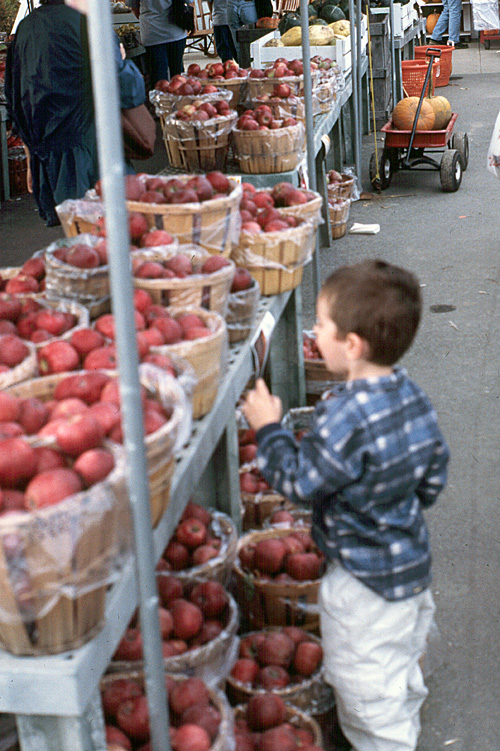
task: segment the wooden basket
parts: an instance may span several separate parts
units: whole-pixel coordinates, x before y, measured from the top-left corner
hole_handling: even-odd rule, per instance
[[[212,520],[209,527],[211,533],[222,540],[219,554],[205,563],[188,569],[171,572],[165,572],[165,575],[174,576],[185,582],[203,578],[219,581],[224,586],[228,586],[237,552],[238,536],[234,521],[227,515],[219,511],[211,510]],[[162,576],[161,570],[156,576]]]
[[[42,342],[36,342],[34,345],[37,351],[44,346],[50,341],[61,339],[65,340],[70,339],[75,330],[88,327],[90,320],[88,309],[83,305],[74,300],[70,300],[58,297],[52,297],[48,296],[44,293],[37,293],[18,296],[24,299],[34,299],[43,307],[59,311],[70,313],[76,317],[77,321],[73,327],[59,336],[54,336],[47,340]]]
[[[260,296],[260,286],[254,278],[252,286],[245,290],[229,294],[228,301],[228,307],[226,315],[226,321],[230,345],[246,338],[250,333],[252,329],[256,318]]]
[[[18,365],[0,374],[0,389],[5,389],[19,383],[24,382],[36,376],[37,372],[37,358],[35,345],[30,342],[22,340],[28,349],[28,354],[24,360]]]
[[[228,89],[220,89],[215,92],[207,94],[191,95],[179,95],[153,90],[149,92],[150,103],[155,107],[155,114],[159,117],[162,129],[168,116],[179,110],[184,106],[197,102],[207,102],[211,103],[222,100],[229,102],[233,99],[233,93]]]
[[[174,204],[156,204],[140,202],[127,201],[127,207],[129,211],[135,211],[144,215],[150,228],[164,228],[182,244],[193,244],[200,245],[212,254],[221,254],[229,258],[233,241],[237,238],[240,223],[239,206],[242,195],[242,185],[231,179],[233,189],[229,195],[216,198],[200,203]],[[191,175],[179,175],[178,178],[186,181],[192,177]]]
[[[334,206],[329,205],[329,211],[332,236],[333,239],[337,239],[344,236],[347,230],[347,224],[349,216],[351,201],[350,199],[342,199],[336,202]]]
[[[174,453],[180,435],[187,431],[186,424],[190,425],[189,414],[186,413],[186,398],[180,384],[157,368],[143,363],[140,367],[140,379],[142,384],[164,404],[173,407],[172,415],[169,421],[157,431],[145,437],[146,458],[150,491],[150,510],[153,527],[160,520],[168,505],[171,480],[175,468]],[[21,398],[35,397],[44,401],[52,400],[57,384],[69,375],[76,375],[87,371],[73,371],[69,373],[59,373],[32,379],[9,388],[9,392]],[[51,445],[55,443],[51,438],[43,439],[31,438],[45,445]],[[110,377],[117,377],[116,371],[106,371]],[[108,446],[117,446],[109,440]]]
[[[294,97],[286,99],[273,98],[266,100],[253,99],[251,104],[254,109],[258,107],[259,105],[264,104],[270,107],[272,115],[274,119],[282,119],[291,117],[305,124],[305,107],[303,98]]]
[[[169,309],[170,313],[175,317],[187,313],[193,313],[199,315],[206,325],[212,332],[210,336],[189,341],[184,341],[174,344],[151,347],[151,352],[157,352],[163,354],[174,354],[188,361],[194,369],[197,380],[193,392],[193,418],[198,419],[210,411],[216,398],[219,384],[227,365],[227,328],[224,318],[218,313],[197,307],[174,307]]]
[[[305,131],[304,126],[300,121],[297,125],[273,130],[261,130],[248,131],[235,128],[232,133],[234,155],[242,172],[250,174],[264,174],[286,172],[295,169],[302,157],[305,140]]]
[[[328,201],[332,200],[351,199],[354,187],[355,179],[353,175],[342,174],[342,182],[336,183],[328,183],[327,187]]]
[[[230,103],[233,108],[235,108],[246,98],[247,82],[249,81],[248,74],[244,77],[237,77],[237,78],[208,81],[215,84],[218,89],[226,90],[231,92],[232,96]]]
[[[62,228],[66,237],[73,237],[87,233],[92,233],[98,220],[105,216],[104,206],[101,201],[80,199],[76,200],[72,199],[67,199],[56,207],[56,212],[61,223]]]
[[[255,78],[249,77],[247,84],[247,98],[252,101],[263,95],[267,95],[272,96],[274,88],[277,84],[288,84],[291,90],[291,94],[297,96],[303,96],[304,92],[304,78],[302,74],[297,76],[289,76],[278,78],[273,77]],[[313,73],[313,87],[317,78]]]
[[[314,248],[315,228],[313,222],[304,222],[295,227],[275,232],[261,233],[257,234],[245,231],[241,231],[238,245],[233,248],[232,257],[237,266],[242,266],[248,269],[254,278],[258,281],[262,295],[272,295],[293,289],[299,285],[302,279],[304,265],[311,259]]]
[[[308,220],[319,223],[321,219],[321,214],[322,198],[321,194],[315,191],[308,191],[314,194],[314,198],[304,204],[280,207],[278,209],[281,213],[287,216],[294,216],[304,220]],[[270,193],[271,193],[272,189],[260,189]]]
[[[164,658],[165,671],[170,674],[182,674],[186,676],[192,676],[202,679],[208,687],[215,689],[223,687],[228,673],[234,662],[238,647],[238,642],[236,635],[239,625],[239,613],[237,605],[232,595],[228,592],[228,605],[224,620],[224,628],[218,636],[205,644],[189,649],[180,655]],[[112,660],[108,666],[107,673],[121,673],[131,670],[143,670],[143,660],[127,662]],[[197,579],[189,583],[193,585],[203,580]]]
[[[241,499],[243,510],[243,514],[242,525],[243,531],[248,531],[258,529],[262,527],[266,519],[275,511],[279,509],[284,509],[289,510],[295,507],[290,501],[280,494],[272,489],[268,489],[270,490],[257,493],[252,493],[241,491]],[[248,470],[248,466],[240,467],[240,474]]]
[[[286,510],[293,516],[294,522],[272,522],[270,516],[265,520],[263,524],[264,529],[288,528],[293,527],[293,528],[306,529],[310,530],[312,523],[312,512],[311,510],[299,507],[295,507]]]
[[[75,244],[84,243],[93,247],[101,238],[89,234],[85,234],[77,237],[55,241],[45,251],[45,264],[46,268],[45,287],[50,295],[76,300],[84,305],[94,302],[99,299],[110,295],[109,268],[105,265],[90,269],[83,269],[75,267],[61,261],[54,256],[54,251],[62,247],[69,247]]]
[[[237,557],[233,568],[235,583],[236,598],[241,611],[245,614],[252,628],[260,629],[269,626],[297,625],[306,630],[318,633],[319,626],[318,594],[321,580],[286,583],[260,579],[248,572],[243,570]],[[251,531],[239,539],[238,552],[247,544],[270,538],[285,536],[290,533],[290,529],[271,529]]]
[[[324,681],[322,665],[310,677],[294,676],[299,679],[282,688],[274,688],[273,692],[282,698],[285,703],[305,712],[309,715],[318,714],[333,705],[333,693],[331,687]],[[235,679],[230,673],[227,677],[226,692],[232,705],[247,704],[250,698],[256,694],[267,693],[265,689],[252,687]],[[321,646],[320,638],[310,632],[308,640],[315,642]],[[267,634],[274,632],[281,631],[281,628],[270,627],[262,630]],[[246,637],[261,632],[251,632],[243,635]]]
[[[233,711],[230,706],[226,696],[222,691],[211,688],[207,685],[209,694],[210,702],[218,711],[221,717],[218,734],[211,744],[210,751],[234,751]],[[100,684],[101,692],[114,682],[122,678],[131,679],[137,682],[144,692],[145,678],[143,671],[131,670],[131,671],[111,673],[105,674],[101,679]],[[168,677],[176,682],[180,682],[186,679],[188,675],[166,673]]]
[[[196,172],[225,171],[227,162],[230,134],[237,120],[237,111],[231,111],[229,115],[216,117],[203,122],[179,120],[174,113],[165,119],[163,127],[163,137],[169,162],[171,167],[189,172]]]
[[[314,739],[314,745],[323,749],[323,742],[321,730],[319,725],[310,715],[307,711],[302,711],[291,704],[287,704],[287,712],[286,721],[295,727],[302,728],[311,732]],[[246,719],[246,715],[247,705],[239,705],[233,709],[235,722],[239,719]]]
[[[0,611],[0,646],[15,655],[47,655],[78,648],[100,631],[104,619],[106,591],[111,580],[117,573],[123,554],[124,529],[130,525],[124,479],[125,457],[123,450],[115,450],[115,468],[104,481],[55,505],[29,513],[3,517],[0,521],[0,577],[2,596]]]
[[[134,277],[134,287],[146,290],[151,296],[154,303],[166,306],[198,306],[204,309],[218,312],[224,316],[227,310],[229,294],[235,270],[235,265],[231,260],[228,265],[215,272],[207,274],[201,272],[201,266],[212,255],[199,246],[192,245],[188,246],[183,245],[179,252],[191,258],[194,273],[184,278],[177,277],[173,278],[147,279]],[[144,254],[144,260],[163,260],[165,256],[160,256],[153,250]]]

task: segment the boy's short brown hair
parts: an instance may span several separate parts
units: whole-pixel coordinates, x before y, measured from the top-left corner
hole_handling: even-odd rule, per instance
[[[398,361],[411,345],[420,321],[422,305],[419,281],[411,272],[378,259],[374,259],[339,268],[333,272],[323,284],[319,295],[327,300],[330,317],[337,327],[339,338],[344,339],[349,332],[356,333],[366,341],[370,348],[369,362],[380,365],[393,365]]]

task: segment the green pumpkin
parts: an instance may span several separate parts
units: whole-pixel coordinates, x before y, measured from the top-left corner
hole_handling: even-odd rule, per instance
[[[320,12],[320,18],[324,20],[328,24],[337,21],[345,19],[345,15],[340,7],[331,5],[326,5]]]
[[[339,4],[339,6],[343,12],[347,21],[349,18],[349,4],[348,0],[342,0]]]
[[[301,22],[300,16],[295,13],[288,13],[283,16],[278,26],[278,30],[282,36],[287,31],[295,26],[300,26]]]
[[[318,18],[310,20],[309,25],[310,26],[316,25],[327,26],[327,23],[323,19]]]
[[[311,3],[308,7],[308,15],[309,19],[317,18],[317,12],[315,8],[314,8],[312,4]]]

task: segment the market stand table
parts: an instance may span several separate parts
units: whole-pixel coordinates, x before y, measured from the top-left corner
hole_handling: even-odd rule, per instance
[[[272,389],[282,397],[284,410],[305,404],[304,366],[302,350],[301,287],[292,291],[261,299],[256,325],[247,340],[230,346],[228,371],[222,381],[212,410],[200,420],[194,421],[190,440],[178,457],[171,487],[169,507],[153,533],[155,557],[158,561],[188,501],[195,495],[231,515],[241,530],[236,405],[249,380],[255,373],[254,357],[250,343],[263,327],[274,332],[269,353],[269,367]],[[98,684],[138,603],[135,569],[135,558],[131,556],[119,578],[108,593],[104,626],[97,636],[79,649],[57,655],[34,657],[18,657],[0,651],[0,712],[16,714],[21,749],[27,751],[105,751],[104,722]]]

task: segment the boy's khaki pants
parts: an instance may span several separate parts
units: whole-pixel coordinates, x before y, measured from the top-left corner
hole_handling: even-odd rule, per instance
[[[322,581],[319,596],[321,630],[324,655],[325,678],[334,690],[339,721],[344,734],[356,751],[415,751],[420,730],[419,710],[428,693],[418,661],[424,650],[435,607],[430,589],[411,598],[391,603],[369,589],[338,564],[333,562],[329,567]]]

